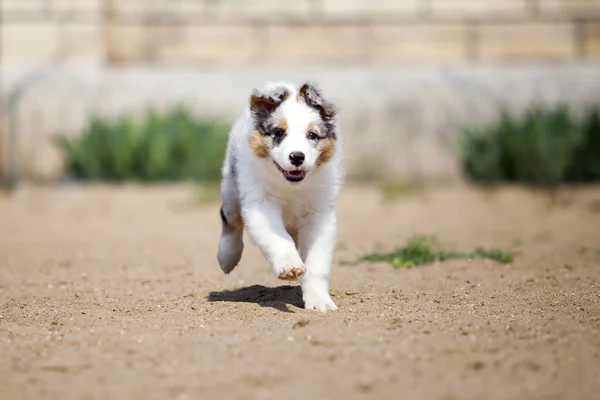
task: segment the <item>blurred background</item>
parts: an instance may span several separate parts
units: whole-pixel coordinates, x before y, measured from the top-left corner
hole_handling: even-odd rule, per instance
[[[101,180],[218,180],[227,124],[241,112],[252,87],[266,80],[315,81],[340,108],[352,179],[405,181],[444,180],[466,176],[484,181],[520,179],[514,170],[529,169],[524,180],[542,181],[579,180],[572,161],[594,146],[581,130],[596,130],[593,107],[600,99],[600,0],[297,0],[285,2],[275,0],[1,0],[1,68],[2,118],[0,173],[5,184],[12,187],[17,182],[52,182],[66,177]],[[505,165],[507,157],[529,165]]]
[[[600,148],[600,0],[0,0],[0,399],[107,398],[346,399],[440,399],[599,399],[600,385],[600,184]],[[313,81],[339,109],[350,175],[336,208],[339,228],[330,292],[340,310],[321,316],[305,309],[299,285],[277,281],[260,251],[247,238],[241,265],[227,276],[219,269],[216,256],[221,227],[218,186],[229,126],[245,107],[252,88],[268,80]]]

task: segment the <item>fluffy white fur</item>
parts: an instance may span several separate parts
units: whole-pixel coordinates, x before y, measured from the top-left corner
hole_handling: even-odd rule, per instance
[[[335,205],[343,178],[341,135],[335,117],[328,120],[329,135],[334,134],[335,149],[332,156],[324,163],[318,161],[323,150],[325,130],[323,112],[314,104],[322,100],[319,93],[311,85],[308,92],[300,92],[305,86],[298,88],[285,82],[274,82],[254,91],[246,108],[231,129],[223,168],[222,195],[222,208],[223,230],[219,241],[218,258],[222,270],[228,274],[236,267],[242,257],[244,228],[272,266],[276,277],[286,280],[300,279],[305,307],[323,312],[337,309],[329,294],[329,282],[336,237],[336,222]],[[265,118],[272,122],[285,121],[285,137],[276,146],[274,137],[262,135],[269,154],[259,156],[251,144],[253,135],[258,135],[260,120],[253,108],[255,98],[274,103]],[[291,163],[290,153],[302,152],[306,158],[299,168]],[[285,178],[288,170],[304,176],[301,182],[292,182]],[[312,103],[306,100],[307,96],[313,96]]]

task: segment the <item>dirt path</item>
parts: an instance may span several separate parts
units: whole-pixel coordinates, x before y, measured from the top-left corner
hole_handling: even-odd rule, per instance
[[[545,196],[513,188],[491,193],[453,187],[411,194],[391,203],[383,202],[376,190],[349,188],[343,193],[339,210],[340,242],[331,289],[340,311],[323,315],[303,310],[298,286],[276,281],[261,255],[248,241],[242,263],[231,276],[224,276],[217,266],[215,254],[220,225],[217,204],[192,208],[186,188],[96,188],[24,190],[12,199],[0,198],[0,399],[43,398],[66,399],[356,399],[599,399],[600,391],[600,189],[567,191],[552,205]],[[393,248],[415,234],[435,234],[448,248],[469,250],[476,246],[517,247],[519,254],[511,266],[480,260],[452,262],[399,271],[387,265],[351,264],[364,251]]]

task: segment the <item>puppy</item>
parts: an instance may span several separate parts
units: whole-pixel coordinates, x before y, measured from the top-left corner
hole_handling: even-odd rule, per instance
[[[337,309],[329,294],[329,279],[337,233],[335,205],[343,180],[342,149],[336,109],[313,85],[306,83],[299,87],[283,82],[274,82],[252,92],[247,108],[230,130],[224,164],[222,170],[223,178],[221,187],[222,201],[221,213],[222,227],[217,256],[221,268],[227,275],[236,267],[242,257],[244,228],[272,266],[276,277],[282,280],[300,280],[305,308],[324,312]]]

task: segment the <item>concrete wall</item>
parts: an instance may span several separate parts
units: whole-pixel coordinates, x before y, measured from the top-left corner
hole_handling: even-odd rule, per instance
[[[537,101],[552,103],[566,101],[580,105],[598,101],[600,90],[600,0],[247,0],[4,0],[2,34],[2,89],[5,94],[27,85],[13,110],[20,137],[21,170],[28,176],[52,176],[61,164],[48,139],[57,132],[73,133],[82,127],[88,112],[100,112],[112,115],[127,111],[140,112],[149,107],[165,107],[185,101],[199,113],[233,118],[241,109],[251,87],[264,80],[287,79],[297,81],[314,80],[341,106],[346,143],[352,166],[359,171],[364,163],[380,174],[398,178],[456,177],[456,163],[452,148],[457,124],[494,119],[501,104],[517,109]]]
[[[55,56],[71,61],[86,61],[109,64],[152,63],[168,64],[247,63],[270,61],[360,62],[487,61],[599,59],[600,55],[600,0],[289,0],[33,0],[4,0],[3,52],[5,60],[42,61]]]

